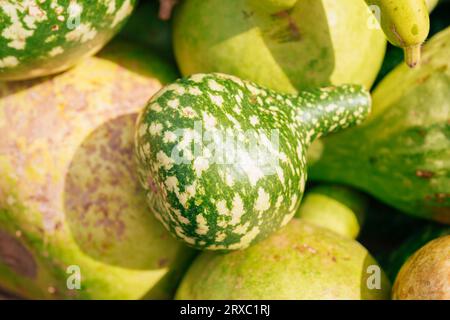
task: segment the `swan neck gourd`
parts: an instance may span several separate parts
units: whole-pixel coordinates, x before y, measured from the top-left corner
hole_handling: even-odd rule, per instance
[[[370,95],[359,85],[346,85],[305,91],[296,95],[282,94],[229,75],[214,73],[210,74],[198,74],[179,80],[163,89],[153,97],[138,119],[136,138],[136,149],[141,183],[146,191],[150,208],[173,235],[190,245],[199,249],[222,250],[242,249],[254,242],[267,236],[289,221],[297,211],[303,194],[306,177],[306,150],[310,143],[320,136],[361,122],[368,114],[370,107]]]

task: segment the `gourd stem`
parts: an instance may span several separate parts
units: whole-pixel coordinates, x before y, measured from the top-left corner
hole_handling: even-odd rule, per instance
[[[411,68],[413,68],[417,66],[420,62],[421,58],[421,44],[417,44],[419,45],[415,45],[409,46],[404,48],[404,55],[406,64]]]

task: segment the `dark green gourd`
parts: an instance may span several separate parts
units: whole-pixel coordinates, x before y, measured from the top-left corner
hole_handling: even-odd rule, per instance
[[[359,123],[366,117],[370,108],[370,96],[360,85],[349,85],[304,91],[297,95],[281,94],[229,75],[216,74],[198,74],[179,80],[163,89],[153,97],[138,119],[136,138],[136,151],[139,164],[140,180],[146,191],[149,204],[158,217],[170,232],[190,245],[198,248],[214,250],[229,250],[245,248],[253,242],[264,238],[290,220],[296,212],[303,194],[306,177],[306,151],[311,141],[324,134]]]
[[[379,84],[373,94],[373,111],[364,125],[320,140],[311,147],[308,157],[310,179],[348,184],[367,191],[380,200],[402,211],[415,216],[450,224],[450,27],[432,37],[423,48],[422,66],[413,70],[404,65],[398,66]]]

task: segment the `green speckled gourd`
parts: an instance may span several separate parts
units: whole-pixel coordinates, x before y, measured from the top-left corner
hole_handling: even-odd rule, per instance
[[[410,69],[405,65],[400,65],[381,82],[373,93],[373,110],[369,118],[362,126],[322,139],[310,147],[309,158],[310,169],[309,174],[311,179],[352,185],[366,191],[382,201],[402,211],[415,216],[434,220],[450,224],[450,88],[450,27],[432,37],[423,48],[422,64],[420,68]]]
[[[85,57],[93,55],[98,51],[117,33],[133,10],[137,0],[103,0],[99,1],[81,0],[40,1],[36,0],[23,1],[19,0],[0,1],[0,81],[11,80],[20,80],[53,74],[68,69]]]
[[[323,184],[315,187],[308,191],[295,216],[309,222],[322,227],[327,228],[341,235],[355,239],[359,233],[369,205],[367,196],[358,191],[348,187],[340,185],[332,185]]]
[[[297,95],[281,94],[229,75],[216,74],[198,74],[177,81],[167,86],[154,96],[141,114],[138,123],[136,137],[136,151],[139,162],[141,183],[147,191],[148,201],[153,211],[171,233],[193,247],[214,250],[228,250],[245,248],[253,242],[262,239],[289,221],[297,211],[304,189],[305,179],[306,151],[311,141],[324,134],[359,123],[366,117],[370,108],[370,95],[359,85],[346,85],[301,92]]]
[[[209,252],[202,252],[191,265],[177,290],[175,298],[181,300],[199,299],[212,300],[254,299],[333,300],[341,299],[364,300],[389,299],[391,287],[389,281],[377,263],[363,246],[356,241],[309,223],[300,219],[294,219],[285,227],[269,237],[245,250],[235,251],[227,253]]]

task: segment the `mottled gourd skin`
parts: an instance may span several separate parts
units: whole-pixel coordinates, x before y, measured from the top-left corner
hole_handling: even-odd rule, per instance
[[[300,206],[298,211],[295,216],[311,223],[331,230],[341,235],[355,239],[358,235],[369,205],[367,196],[351,188],[340,185],[320,185],[308,191]]]
[[[423,60],[420,68],[410,69],[405,65],[399,66],[384,79],[373,93],[373,110],[368,120],[362,126],[322,139],[310,148],[309,159],[310,168],[309,173],[311,179],[349,184],[364,190],[386,203],[400,210],[415,216],[434,220],[450,224],[450,99],[450,27],[433,37],[423,48]]]
[[[31,81],[0,83],[0,206],[0,286],[24,298],[41,299],[113,299],[170,298],[191,255],[191,250],[174,240],[154,217],[149,214],[144,195],[137,177],[134,159],[134,129],[137,113],[148,100],[162,85],[175,79],[176,72],[146,51],[129,43],[116,43],[108,46],[101,56],[87,59],[75,68],[56,76]],[[66,273],[68,266],[78,266],[81,273],[81,290],[69,290],[66,284],[73,271]]]
[[[197,73],[218,72],[231,74],[281,92],[294,93],[302,90],[324,86],[354,83],[370,88],[382,63],[386,45],[386,40],[381,29],[377,27],[376,21],[364,1],[358,0],[301,0],[297,1],[281,0],[258,1],[254,0],[182,0],[175,10],[173,35],[175,55],[182,74],[186,76]],[[292,9],[271,13],[272,5],[291,5],[296,2]]]
[[[420,249],[412,256],[406,262],[401,269],[394,284],[393,289],[392,298],[396,300],[450,300],[450,234],[434,240],[430,242]]]
[[[136,137],[136,151],[139,161],[141,182],[147,193],[150,206],[171,233],[188,244],[197,248],[215,250],[241,249],[266,236],[288,222],[298,209],[305,185],[306,150],[311,141],[326,133],[335,131],[361,122],[370,110],[370,96],[360,85],[346,85],[302,92],[298,95],[281,94],[232,76],[217,73],[193,75],[167,86],[154,96],[142,113],[138,121]],[[259,143],[259,150],[253,153],[255,143]],[[224,133],[222,141],[217,136]]]
[[[133,10],[137,0],[101,0],[97,1],[81,0],[37,1],[8,0],[0,2],[0,80],[23,80],[53,74],[67,69],[71,67],[83,58],[95,54],[117,33]]]
[[[333,232],[313,225],[299,219],[294,219],[285,227],[265,240],[246,249],[225,254],[214,252],[203,252],[195,260],[184,277],[177,291],[175,298],[180,300],[191,299],[291,299],[295,300],[352,299],[389,299],[391,288],[389,282],[381,269],[364,247],[354,240],[340,236]],[[379,287],[375,289],[371,278],[374,269],[378,270]]]
[[[402,266],[407,260],[412,255],[423,246],[432,240],[440,237],[446,235],[450,235],[450,226],[440,224],[436,224],[432,223],[434,224],[429,224],[417,231],[410,237],[403,242],[398,248],[389,255],[386,265],[386,271],[390,279],[394,281],[399,271]]]

